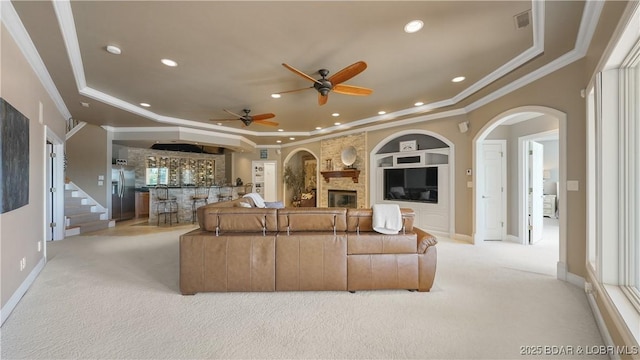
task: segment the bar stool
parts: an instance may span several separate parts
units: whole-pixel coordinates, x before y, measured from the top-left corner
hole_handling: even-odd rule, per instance
[[[232,200],[232,196],[233,188],[230,186],[221,186],[219,190],[218,201],[225,201]]]
[[[191,197],[192,203],[192,223],[195,223],[197,216],[197,207],[198,202],[204,202],[204,205],[208,204],[208,200],[210,188],[208,187],[197,187],[194,189],[194,193]]]
[[[178,212],[178,205],[177,200],[175,196],[170,196],[168,186],[164,185],[157,185],[155,188],[155,193],[157,224],[159,227],[159,219],[160,215],[164,215],[164,222],[166,225],[167,219],[167,213],[169,216],[169,225],[172,226],[172,214],[175,213],[176,215],[176,223],[179,223]]]

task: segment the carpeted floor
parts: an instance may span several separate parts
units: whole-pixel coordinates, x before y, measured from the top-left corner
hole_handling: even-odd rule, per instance
[[[194,227],[190,224],[151,232],[139,230],[145,226],[110,229],[88,236],[77,236],[48,244],[49,263],[1,329],[1,359],[99,358],[122,359],[235,358],[326,358],[507,359],[538,358],[542,356],[520,356],[527,346],[591,346],[603,344],[583,290],[555,279],[557,240],[545,240],[533,246],[496,242],[475,246],[441,238],[438,245],[439,261],[435,285],[430,293],[399,291],[322,292],[240,293],[208,293],[182,297],[178,289],[178,236]],[[555,359],[573,358],[551,355]]]

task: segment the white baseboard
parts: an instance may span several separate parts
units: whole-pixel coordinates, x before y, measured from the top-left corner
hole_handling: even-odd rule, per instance
[[[584,278],[574,274],[567,271],[567,267],[565,263],[558,261],[557,266],[557,279],[567,282],[583,289],[585,288],[585,284],[586,282]]]
[[[507,235],[505,240],[511,242],[519,244],[521,244],[520,238],[516,236],[512,235]]]
[[[473,239],[470,235],[462,234],[454,234],[453,239],[466,242],[470,244],[473,244]]]
[[[587,299],[595,319],[596,323],[601,335],[604,342],[606,346],[611,347],[616,346],[605,323],[604,319],[596,301],[595,293],[592,289],[591,291],[586,291]],[[616,360],[621,359],[619,355],[615,353],[609,355],[611,360]]]
[[[9,316],[18,304],[20,300],[28,290],[44,267],[46,262],[45,258],[43,257],[20,286],[14,293],[9,300],[0,310],[0,316],[1,320],[0,325],[1,326]]]

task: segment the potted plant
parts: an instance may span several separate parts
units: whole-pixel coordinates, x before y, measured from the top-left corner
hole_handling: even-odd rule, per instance
[[[284,172],[284,181],[287,187],[292,193],[292,197],[293,201],[298,201],[304,188],[304,182],[305,176],[303,170],[295,170],[291,167],[287,165]]]

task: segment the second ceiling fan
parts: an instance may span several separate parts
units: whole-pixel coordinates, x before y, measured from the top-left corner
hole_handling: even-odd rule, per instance
[[[255,122],[257,124],[276,127],[280,124],[276,123],[278,122],[268,121],[267,120],[275,117],[275,115],[271,113],[260,114],[251,116],[250,114],[250,109],[243,109],[244,115],[240,115],[232,112],[226,109],[223,110],[231,115],[237,117],[233,119],[211,119],[211,121],[232,121],[241,120],[245,127]]]
[[[349,95],[364,96],[370,95],[373,90],[367,88],[343,84],[342,83],[356,76],[367,68],[367,64],[363,61],[359,61],[344,68],[328,78],[329,70],[325,69],[321,69],[317,72],[321,75],[321,79],[315,79],[309,75],[285,63],[281,64],[286,68],[298,75],[314,83],[312,87],[318,90],[318,104],[323,105],[327,103],[329,92],[333,91],[337,93]],[[289,93],[304,90],[312,88],[310,87],[305,88],[280,92],[279,94]]]

